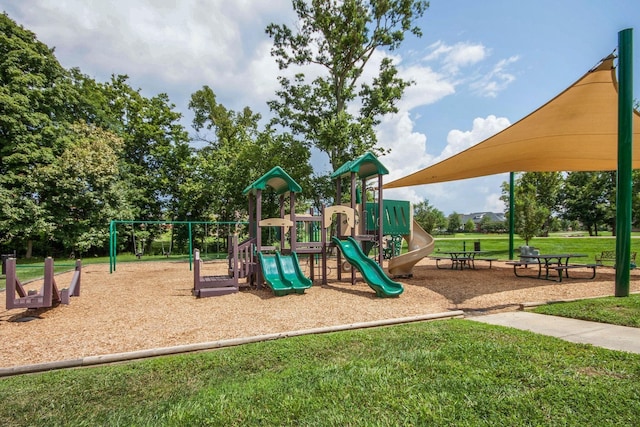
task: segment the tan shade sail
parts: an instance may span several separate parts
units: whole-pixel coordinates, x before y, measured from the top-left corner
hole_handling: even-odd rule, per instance
[[[384,185],[384,189],[465,179],[508,172],[589,171],[617,170],[618,128],[618,99],[617,84],[613,62],[615,57],[611,55],[562,93],[529,115],[497,134],[470,148],[436,164]],[[634,111],[633,122],[633,137],[637,142],[640,135],[640,115]],[[633,169],[640,169],[640,151],[633,147]]]

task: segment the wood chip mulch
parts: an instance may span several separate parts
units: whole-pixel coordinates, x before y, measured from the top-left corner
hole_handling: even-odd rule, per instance
[[[589,276],[586,271],[572,270],[570,274],[576,277],[557,282],[515,277],[512,268],[501,262],[494,262],[491,269],[482,262],[477,262],[477,270],[462,270],[436,269],[433,260],[423,259],[414,269],[414,278],[397,279],[405,285],[405,292],[398,298],[377,298],[373,290],[360,280],[354,285],[348,282],[351,274],[343,274],[343,281],[337,281],[335,265],[327,285],[316,283],[302,295],[275,297],[269,289],[247,289],[231,295],[198,299],[192,296],[193,274],[186,263],[164,262],[145,262],[119,263],[115,272],[110,274],[108,265],[87,265],[82,272],[81,296],[71,298],[71,303],[48,309],[0,311],[0,368],[173,346],[354,323],[406,317],[457,310],[470,314],[519,309],[520,303],[582,298],[615,294],[615,269],[600,267],[594,280],[578,278]],[[205,263],[202,275],[224,274],[226,263]],[[631,275],[631,292],[640,291],[640,271],[632,270]],[[68,287],[72,273],[66,273],[55,277],[60,288]],[[37,281],[28,285],[29,289],[38,289],[42,283]],[[309,274],[305,260],[300,260],[304,271]]]

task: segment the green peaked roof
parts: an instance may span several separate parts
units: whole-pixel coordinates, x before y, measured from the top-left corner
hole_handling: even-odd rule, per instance
[[[368,152],[357,159],[348,162],[344,164],[331,175],[331,178],[334,179],[350,173],[354,172],[361,178],[365,178],[376,175],[385,175],[389,173],[387,169],[380,162],[371,152]]]
[[[255,194],[256,190],[264,190],[268,187],[274,189],[277,194],[282,194],[288,192],[301,192],[302,190],[299,184],[296,183],[283,169],[278,166],[276,166],[243,190],[243,196],[251,193]]]

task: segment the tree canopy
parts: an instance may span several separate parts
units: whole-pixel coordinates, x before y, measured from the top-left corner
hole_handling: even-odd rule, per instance
[[[293,68],[298,71],[293,79],[283,76],[278,77],[282,88],[277,93],[278,99],[269,102],[270,108],[277,114],[276,123],[289,130],[307,144],[327,153],[334,170],[346,162],[373,149],[377,149],[374,128],[385,114],[397,112],[396,104],[402,96],[405,88],[413,82],[400,78],[391,58],[385,55],[380,62],[378,72],[372,81],[366,81],[362,75],[375,53],[385,49],[392,51],[400,46],[408,32],[421,37],[421,30],[415,24],[428,7],[428,2],[411,0],[311,0],[292,0],[293,8],[298,18],[298,27],[295,31],[285,24],[270,24],[266,30],[273,40],[272,53],[281,69]]]

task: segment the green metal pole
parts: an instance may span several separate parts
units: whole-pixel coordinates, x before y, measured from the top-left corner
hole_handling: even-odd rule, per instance
[[[619,42],[618,75],[619,79],[618,104],[618,161],[616,215],[616,262],[615,297],[629,297],[630,277],[630,256],[631,234],[632,204],[632,159],[633,149],[632,137],[633,133],[632,124],[633,112],[632,35],[632,29],[628,28],[619,32]]]
[[[509,198],[509,259],[512,260],[514,259],[514,239],[515,227],[514,223],[515,215],[515,173],[510,171]]]
[[[115,244],[114,240],[115,228],[114,220],[110,221],[109,232],[109,251],[110,271],[110,275],[115,269]]]

